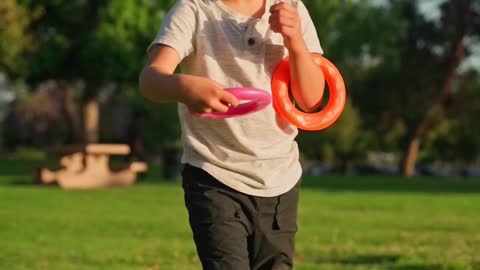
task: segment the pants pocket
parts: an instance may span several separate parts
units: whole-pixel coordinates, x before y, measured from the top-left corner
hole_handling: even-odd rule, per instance
[[[299,192],[299,188],[300,184],[298,184],[286,193],[279,196],[275,216],[274,232],[295,233],[298,229],[297,220],[298,214]]]
[[[192,226],[199,224],[210,224],[221,223],[228,221],[240,220],[243,216],[240,205],[233,200],[232,190],[228,187],[218,181],[212,176],[203,170],[189,165],[186,166],[183,172],[183,185],[185,200],[185,204],[189,213],[189,218]]]

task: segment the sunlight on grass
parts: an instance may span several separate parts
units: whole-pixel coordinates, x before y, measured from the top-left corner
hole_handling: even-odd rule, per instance
[[[480,185],[477,180],[451,179],[427,179],[405,180],[401,178],[356,178],[327,177],[306,179],[302,189],[297,242],[296,269],[382,269],[395,270],[480,269],[480,259],[477,254],[480,249],[480,195]],[[178,182],[153,182],[149,179],[130,188],[89,191],[66,192],[54,187],[42,187],[28,184],[30,177],[26,174],[0,175],[0,269],[200,269],[189,227],[181,188]]]

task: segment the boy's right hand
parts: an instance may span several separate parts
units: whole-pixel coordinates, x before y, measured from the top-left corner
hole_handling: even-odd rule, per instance
[[[168,46],[159,44],[152,47],[149,52],[149,59],[147,65],[143,70],[140,76],[140,90],[144,96],[154,101],[160,102],[165,101],[177,101],[182,103],[189,107],[192,111],[198,113],[227,112],[230,106],[237,106],[239,102],[236,97],[224,90],[226,88],[214,81],[204,77],[195,76],[184,74],[173,74],[180,61],[180,56],[176,50]]]
[[[202,114],[205,113],[220,112],[224,113],[228,111],[229,107],[236,107],[239,102],[237,98],[225,90],[225,87],[214,81],[207,78],[192,76],[185,76],[182,85],[179,98],[179,101],[186,105],[191,111]]]

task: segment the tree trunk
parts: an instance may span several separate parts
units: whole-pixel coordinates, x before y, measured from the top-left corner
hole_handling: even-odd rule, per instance
[[[421,143],[423,137],[427,132],[427,120],[428,119],[424,118],[422,124],[421,122],[416,131],[416,134],[409,142],[402,161],[401,168],[402,174],[405,176],[410,177],[415,175],[415,170],[416,162]]]
[[[67,133],[66,143],[71,144],[78,143],[81,136],[81,120],[79,116],[79,112],[77,104],[74,97],[75,93],[75,89],[70,84],[66,82],[62,82],[62,88],[64,88],[63,105],[63,109],[67,123],[68,128]]]
[[[420,146],[421,139],[419,138],[415,138],[409,142],[407,149],[407,153],[404,158],[402,162],[402,172],[404,176],[410,177],[415,175],[415,170],[416,160]]]
[[[93,98],[94,99],[87,100],[85,104],[83,109],[84,123],[84,139],[85,143],[99,143],[99,135],[100,113],[100,108],[99,103],[97,99]]]

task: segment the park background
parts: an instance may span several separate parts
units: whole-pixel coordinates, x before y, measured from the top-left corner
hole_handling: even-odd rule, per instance
[[[138,76],[146,60],[146,50],[174,1],[155,0],[1,0],[0,5],[0,269],[199,269],[184,207],[179,176],[180,133],[175,104],[152,104],[138,94]],[[304,0],[316,27],[325,54],[340,70],[347,86],[348,98],[342,117],[331,127],[321,132],[301,132],[298,138],[305,172],[300,211],[296,264],[298,269],[480,269],[480,120],[480,0]],[[133,160],[145,160],[151,168],[131,188],[68,192],[52,187],[33,185],[33,172],[37,166],[58,166],[58,153],[63,146],[97,143],[125,143],[132,146],[132,156],[113,159],[113,164]]]

